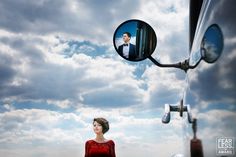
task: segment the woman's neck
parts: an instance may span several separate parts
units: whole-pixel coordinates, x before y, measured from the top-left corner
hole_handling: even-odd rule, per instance
[[[97,140],[95,141],[104,141],[105,139],[103,135],[104,134],[97,134],[95,139]]]

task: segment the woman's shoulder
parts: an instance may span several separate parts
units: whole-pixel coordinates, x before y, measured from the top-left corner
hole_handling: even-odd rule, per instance
[[[110,139],[111,140],[106,141],[112,145],[115,145],[114,141]]]
[[[90,139],[86,141],[86,144],[95,143],[108,143],[114,145],[115,144],[113,140],[109,139],[105,140],[105,142],[98,142],[93,139]]]
[[[85,144],[89,144],[93,142],[93,141],[94,140],[90,139],[86,141]]]

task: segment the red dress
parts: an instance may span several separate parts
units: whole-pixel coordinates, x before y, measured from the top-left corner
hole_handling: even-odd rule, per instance
[[[110,140],[106,142],[100,143],[93,140],[88,140],[85,145],[85,157],[116,157],[115,152],[115,143],[111,140]]]

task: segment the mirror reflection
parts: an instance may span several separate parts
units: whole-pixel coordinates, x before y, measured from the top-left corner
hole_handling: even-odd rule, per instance
[[[209,27],[205,33],[203,38],[202,40],[201,47],[201,51],[202,59],[209,63],[213,63],[214,62],[220,57],[223,47],[223,36],[221,31],[218,25],[214,24]]]
[[[130,61],[140,61],[145,59],[150,56],[154,52],[156,45],[157,40],[155,32],[151,26],[144,22],[139,20],[130,20],[126,21],[120,25],[119,25],[114,34],[113,39],[113,43],[116,50],[119,55],[125,59],[129,60]]]

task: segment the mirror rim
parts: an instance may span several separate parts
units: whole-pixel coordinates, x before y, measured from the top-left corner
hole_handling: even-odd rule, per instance
[[[151,27],[152,26],[147,23],[147,22],[137,19],[129,19],[131,20],[127,20],[121,23],[116,29],[113,35],[113,45],[117,53],[120,56],[124,59],[132,62],[137,62],[142,61],[150,57],[155,51],[157,44],[157,38],[155,30]],[[154,47],[153,52],[149,53],[150,54],[146,56],[141,59],[135,60],[133,60],[126,58],[118,53],[118,48],[116,47],[115,36],[120,27],[121,27],[125,24],[129,22],[133,22],[131,21],[135,21],[144,23],[151,28],[154,33],[156,39],[155,42],[155,49]]]

